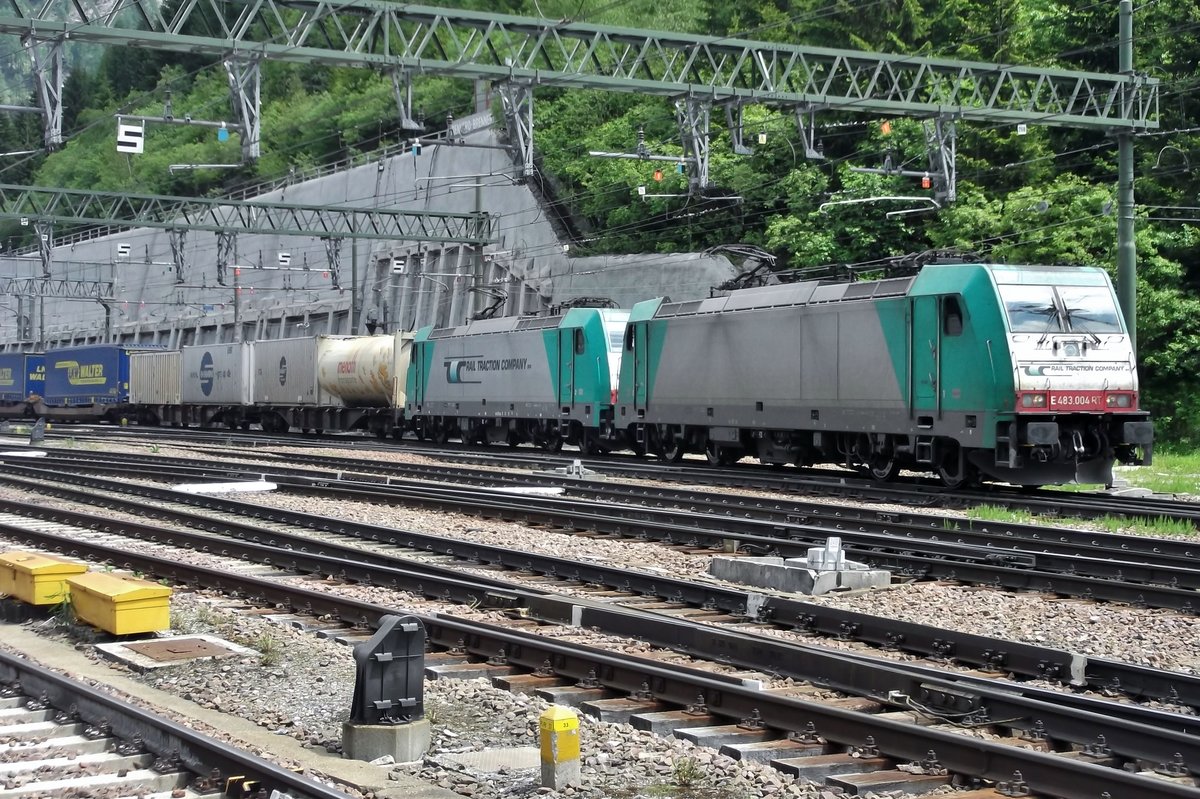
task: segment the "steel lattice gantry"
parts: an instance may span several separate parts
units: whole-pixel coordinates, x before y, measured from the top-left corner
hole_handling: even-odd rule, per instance
[[[449,243],[483,246],[496,241],[496,217],[483,213],[450,213],[342,206],[325,206],[116,193],[0,184],[0,218],[24,218],[39,224],[116,224],[181,231],[208,231],[226,237],[243,233],[317,237],[332,243],[344,238]],[[332,247],[330,269],[337,287],[336,247]],[[44,250],[49,251],[50,241],[47,233]],[[49,275],[48,263],[43,264],[44,275]]]
[[[1022,123],[1097,129],[1117,134],[1120,144],[1119,254],[1122,304],[1131,333],[1135,332],[1132,133],[1158,127],[1159,82],[1133,70],[1132,0],[1120,0],[1120,74],[1112,74],[844,50],[640,30],[367,0],[183,0],[177,5],[148,0],[123,0],[92,12],[81,4],[7,0],[11,14],[0,16],[0,32],[19,35],[33,54],[42,85],[38,95],[46,121],[46,146],[55,147],[61,137],[61,73],[47,49],[67,40],[207,54],[224,61],[237,95],[241,123],[251,139],[242,146],[252,156],[256,145],[258,66],[262,59],[388,70],[403,85],[416,72],[509,83],[502,96],[515,149],[525,157],[524,174],[531,173],[532,90],[541,84],[660,95],[674,99],[692,169],[691,185],[703,189],[707,180],[708,122],[712,105],[722,105],[736,128],[744,105],[760,104],[794,111],[807,153],[814,150],[803,120],[817,109],[1012,124]]]
[[[678,97],[694,95],[718,104],[733,102],[787,106],[806,105],[895,115],[948,115],[961,119],[1115,129],[1157,128],[1158,81],[1136,74],[1118,75],[844,50],[640,30],[367,0],[258,0],[248,3],[186,0],[177,6],[144,0],[107,4],[108,12],[89,13],[80,3],[60,4],[8,0],[16,15],[0,16],[0,31],[42,41],[54,38],[190,52],[249,61],[261,59],[400,70],[414,68],[422,72],[499,81],[513,80]]]

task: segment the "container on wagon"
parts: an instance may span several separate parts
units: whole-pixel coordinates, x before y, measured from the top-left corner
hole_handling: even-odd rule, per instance
[[[181,399],[184,404],[209,405],[252,405],[253,348],[247,343],[184,346],[181,351]]]

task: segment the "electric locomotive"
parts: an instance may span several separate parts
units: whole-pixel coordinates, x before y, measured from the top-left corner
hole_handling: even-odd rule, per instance
[[[1010,266],[993,264],[933,264],[913,276],[849,283],[806,282],[741,290],[724,297],[681,303],[650,299],[633,307],[625,337],[614,422],[634,445],[674,460],[687,451],[705,452],[713,463],[729,463],[749,454],[768,464],[839,463],[864,469],[880,480],[890,479],[902,468],[933,471],[950,487],[983,477],[1031,486],[1072,481],[1111,484],[1113,462],[1150,462],[1153,426],[1138,405],[1138,383],[1132,348],[1107,274],[1099,268]]]
[[[424,328],[414,335],[407,385],[405,410],[409,425],[419,437],[442,441],[453,438],[479,443],[530,443],[555,452],[568,442],[591,454],[620,443],[611,437],[614,428],[612,411],[627,311],[576,307],[560,317],[509,317],[476,321],[458,328]]]

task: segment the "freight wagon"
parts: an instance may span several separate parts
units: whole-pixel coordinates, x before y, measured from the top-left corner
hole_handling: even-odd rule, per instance
[[[0,418],[34,417],[45,411],[42,399],[45,376],[45,358],[41,353],[0,353]]]
[[[45,356],[45,375],[43,401],[49,415],[55,418],[81,421],[100,420],[115,421],[129,417],[133,410],[129,400],[129,359],[132,354],[147,349],[162,349],[151,345],[123,345],[97,344],[51,350]]]

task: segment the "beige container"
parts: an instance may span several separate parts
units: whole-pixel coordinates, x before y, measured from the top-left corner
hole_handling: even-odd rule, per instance
[[[130,402],[134,404],[157,405],[179,405],[181,400],[180,385],[181,354],[178,350],[177,351],[151,352],[131,353],[129,357],[130,369]]]
[[[322,337],[318,340],[317,371],[320,390],[352,407],[403,407],[412,338],[412,333],[399,332],[392,335],[341,337]]]

